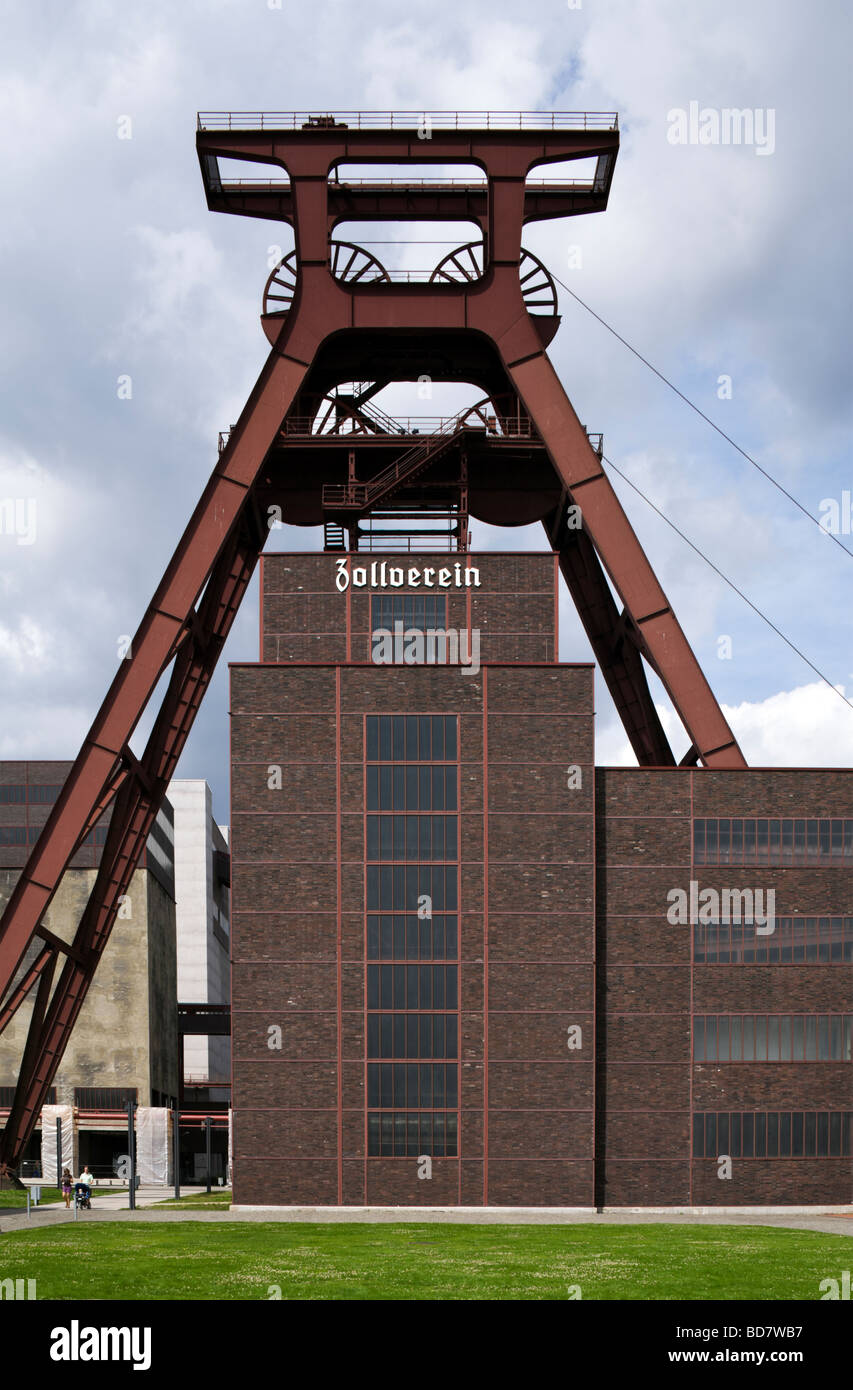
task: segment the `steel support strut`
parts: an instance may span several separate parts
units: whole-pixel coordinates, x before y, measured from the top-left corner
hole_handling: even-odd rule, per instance
[[[322,398],[369,363],[380,362],[371,379],[404,380],[424,370],[423,360],[454,365],[448,379],[477,381],[490,393],[506,384],[524,405],[561,483],[563,500],[580,506],[583,528],[571,532],[558,514],[548,522],[562,570],[638,759],[643,766],[674,763],[649,691],[642,659],[659,675],[692,741],[689,757],[712,767],[743,767],[743,757],[544,349],[559,325],[555,306],[536,318],[527,311],[520,272],[522,226],[531,217],[566,216],[566,198],[557,185],[533,194],[526,176],[538,164],[597,157],[596,175],[585,207],[605,207],[618,143],[615,122],[511,129],[436,129],[423,150],[415,129],[294,120],[284,127],[228,127],[199,128],[197,145],[210,205],[293,222],[296,272],[286,311],[265,311],[261,321],[273,349],[219,460],[0,920],[0,1032],[38,983],[15,1099],[0,1145],[0,1165],[15,1166],[36,1122],[150,831],[264,543],[266,529],[257,513],[275,458],[289,447],[280,430],[301,390]],[[472,186],[470,211],[483,235],[483,273],[461,284],[346,283],[347,265],[336,276],[329,240],[341,208],[329,170],[360,157],[387,162],[472,160],[483,167],[489,187]],[[316,514],[309,495],[297,520],[321,523],[323,482],[332,485],[327,501],[340,503],[342,525],[383,500],[403,508],[403,493],[436,459],[445,442],[425,439],[387,472],[359,482],[345,469],[312,479]],[[113,812],[95,883],[71,944],[50,933],[41,921],[75,852],[108,808]],[[289,191],[270,215],[269,192],[224,185],[217,166],[220,156],[285,167]],[[167,689],[142,756],[134,755],[129,741],[157,685],[171,666]],[[376,220],[399,214],[400,191],[392,183],[370,194],[364,215]],[[553,511],[553,479],[547,479],[544,510]],[[23,966],[26,953],[38,937],[39,952]],[[58,956],[65,961],[51,993]]]
[[[586,614],[580,610],[597,655],[603,654],[602,668],[622,717],[634,707],[626,727],[638,757],[647,763],[662,752],[660,741],[663,737],[642,673],[642,685],[636,681],[638,665],[628,653],[626,642],[633,640],[661,680],[702,762],[709,767],[746,767],[745,759],[605,472],[545,352],[516,363],[506,362],[507,370],[537,428],[570,500],[581,509],[584,529],[623,603],[624,616],[617,619],[615,604],[604,597],[604,575],[584,592],[575,566],[561,547],[560,562],[572,590],[580,593]],[[609,609],[609,620],[599,632],[594,614],[597,603],[600,618]],[[613,658],[621,637],[622,675]],[[611,652],[602,649],[610,625]],[[664,766],[674,763],[671,751],[662,759]]]
[[[267,535],[255,509],[253,489],[259,470],[306,372],[303,364],[273,352],[222,455],[106,698],[0,921],[0,1002],[5,997],[74,852],[105,808],[115,802],[96,880],[49,1004],[40,983],[41,1008],[34,1008],[13,1106],[0,1142],[0,1164],[14,1167],[33,1129],[153,823]],[[160,677],[172,664],[167,691],[142,757],[137,760],[128,742]],[[24,999],[22,980],[0,1017],[5,1022]],[[42,981],[53,974],[44,961],[39,970]],[[26,978],[30,989],[36,977],[32,968]]]

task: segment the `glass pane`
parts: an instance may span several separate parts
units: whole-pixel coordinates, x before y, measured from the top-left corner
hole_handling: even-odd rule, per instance
[[[719,1154],[730,1154],[729,1135],[729,1117],[728,1112],[723,1112],[718,1115],[717,1130],[717,1149]]]
[[[434,766],[430,768],[422,768],[421,771],[430,790],[430,801],[423,803],[424,808],[439,811],[444,810],[445,806],[444,793],[444,768],[440,766]]]
[[[705,1115],[694,1114],[693,1119],[693,1158],[705,1158]]]
[[[729,1020],[728,1016],[719,1016],[718,1021],[718,1036],[717,1041],[718,1057],[720,1061],[725,1062],[730,1061],[729,1042]]]
[[[779,1017],[775,1015],[768,1016],[768,1050],[767,1055],[768,1061],[780,1061],[780,1022]]]
[[[430,1002],[428,995],[428,988],[424,989],[422,981],[427,969],[414,965],[406,966],[407,986],[405,1007],[409,1009],[416,1009],[420,1007],[430,1007]]]
[[[730,1128],[729,1151],[732,1157],[737,1157],[741,1156],[742,1135],[742,1116],[738,1113],[730,1113]]]
[[[392,721],[391,716],[381,716],[379,719],[379,757],[381,761],[390,761],[392,749]]]
[[[367,816],[367,858],[370,860],[376,860],[379,856],[379,817],[375,816]]]
[[[754,1115],[751,1113],[747,1113],[742,1116],[742,1152],[744,1157],[752,1157],[754,1154]]]
[[[455,761],[457,758],[457,720],[456,716],[445,716],[445,752],[444,756],[446,761]]]
[[[373,762],[377,759],[379,751],[378,728],[378,716],[368,716],[366,720],[366,759]]]
[[[744,849],[743,860],[745,864],[753,864],[756,860],[756,824],[754,820],[743,821],[743,835]]]
[[[820,1015],[818,1019],[817,1036],[817,1052],[819,1061],[826,1061],[830,1060],[829,1020],[827,1015]]]
[[[382,965],[382,972],[388,971],[389,976],[393,981],[393,1005],[388,1005],[388,1008],[406,1009],[406,965]]]
[[[366,805],[368,810],[379,810],[379,769],[375,766],[367,766],[366,771]]]
[[[444,757],[444,720],[443,716],[432,716],[431,720],[432,730],[432,759],[441,761]]]
[[[447,1007],[445,1000],[445,966],[435,966],[433,967],[424,967],[425,971],[428,971],[432,982],[433,994],[432,1007],[439,1009]]]
[[[829,1135],[828,1112],[822,1111],[817,1113],[817,1156],[822,1157],[829,1156]]]
[[[419,728],[418,717],[413,715],[407,715],[405,718],[405,759],[408,761],[417,761],[418,755],[418,744]]]

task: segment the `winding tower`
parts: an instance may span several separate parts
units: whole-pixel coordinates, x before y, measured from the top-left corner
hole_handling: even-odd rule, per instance
[[[545,266],[521,245],[526,223],[605,210],[620,139],[613,114],[215,113],[198,116],[197,146],[208,206],[215,211],[282,222],[293,228],[295,245],[272,270],[264,289],[261,321],[271,349],[240,418],[221,438],[217,463],[0,921],[0,1031],[33,991],[33,1011],[14,1104],[2,1140],[0,1162],[14,1168],[37,1119],[131,878],[273,521],[324,527],[325,549],[346,556],[387,546],[469,549],[469,517],[504,527],[541,521],[640,765],[661,768],[676,764],[649,691],[646,668],[659,676],[692,742],[682,763],[719,769],[745,767],[743,756],[604,470],[601,441],[580,423],[546,353],[560,323],[554,281]],[[336,237],[341,223],[474,222],[481,235],[447,254],[422,276],[388,271],[369,249]],[[72,943],[61,941],[41,923],[69,861],[107,809],[113,809],[97,879]],[[454,418],[393,420],[374,401],[390,382],[474,382],[483,398]],[[142,756],[133,753],[130,739],[159,681],[172,672]],[[531,171],[573,161],[595,161],[591,178],[531,180]],[[275,180],[229,178],[219,161],[268,166]],[[400,175],[405,165],[435,166],[432,179]],[[446,175],[455,164],[480,168],[480,180]],[[354,166],[376,166],[373,178],[347,177]]]

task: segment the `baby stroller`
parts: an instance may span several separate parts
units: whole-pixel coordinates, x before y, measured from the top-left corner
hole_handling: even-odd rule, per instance
[[[91,1210],[91,1189],[89,1184],[79,1182],[75,1184],[75,1199],[78,1209],[83,1210]]]

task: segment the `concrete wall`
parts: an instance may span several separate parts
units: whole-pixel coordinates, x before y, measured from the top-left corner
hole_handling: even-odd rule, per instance
[[[175,905],[148,870],[136,870],[128,894],[131,916],[117,920],[73,1031],[55,1081],[58,1103],[72,1104],[74,1087],[136,1088],[139,1104],[151,1104],[151,1086],[177,1095],[177,1053],[175,977]],[[68,869],[45,917],[45,925],[63,940],[71,941],[95,881],[95,869]],[[0,1085],[15,1085],[32,1007],[27,1000],[0,1038]],[[20,871],[0,869],[0,912],[5,907]]]

